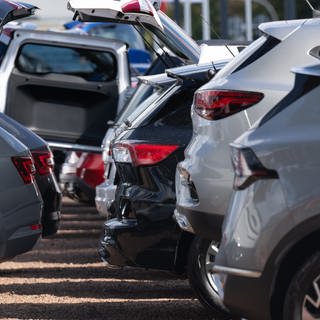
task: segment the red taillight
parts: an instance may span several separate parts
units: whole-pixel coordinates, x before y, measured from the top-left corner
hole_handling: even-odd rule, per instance
[[[112,146],[112,153],[115,161],[118,162],[131,163],[135,166],[148,165],[152,165],[156,164],[165,159],[176,150],[179,148],[179,145],[161,145],[149,144],[127,143],[118,143]]]
[[[32,154],[37,172],[41,175],[47,175],[51,173],[53,169],[54,165],[54,162],[52,153],[49,151],[33,151]]]
[[[133,0],[124,4],[121,8],[123,13],[143,13],[148,14],[153,16],[152,3],[151,5],[148,1],[142,0]]]
[[[33,182],[34,181],[34,177],[36,170],[33,160],[31,157],[12,157],[12,160],[19,173],[23,180],[25,184],[29,184]]]
[[[42,225],[40,224],[35,224],[30,226],[31,230],[35,231],[40,230],[42,229]]]
[[[196,93],[194,99],[194,107],[197,114],[202,117],[208,120],[218,120],[232,115],[236,113],[244,110],[256,104],[265,96],[261,93],[255,92],[220,90],[204,90]]]

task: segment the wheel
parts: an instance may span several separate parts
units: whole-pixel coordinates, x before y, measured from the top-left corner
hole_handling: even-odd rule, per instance
[[[296,273],[292,279],[287,291],[285,298],[284,309],[284,320],[307,320],[320,319],[320,252],[318,252],[310,257]]]
[[[210,271],[212,267],[218,250],[218,243],[198,237],[195,237],[190,248],[188,260],[187,270],[189,282],[196,294],[199,300],[213,315],[217,319],[231,319],[229,312],[223,304],[218,294],[218,290],[219,282],[215,274]]]

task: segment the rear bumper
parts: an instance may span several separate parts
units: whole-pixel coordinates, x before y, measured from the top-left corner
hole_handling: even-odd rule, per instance
[[[224,217],[225,216],[211,214],[204,212],[195,211],[190,209],[187,209],[177,205],[175,212],[175,218],[181,229],[186,230],[184,231],[192,232],[196,234],[201,237],[212,240],[219,241],[221,240],[221,229]]]
[[[96,194],[95,199],[96,207],[100,215],[110,219],[113,214],[114,214],[113,206],[115,199],[115,195],[117,187],[116,185],[110,184],[109,183],[105,181],[105,182],[101,184],[96,187]]]
[[[1,225],[0,248],[0,260],[7,260],[31,250],[40,238],[42,230],[39,224],[41,215],[42,206],[42,202],[38,201],[34,201],[21,206],[7,214],[1,215]]]
[[[224,292],[224,296],[223,303],[231,310],[233,314],[250,319],[268,320],[272,319],[270,312],[270,296],[272,277],[269,277],[264,274],[260,277],[256,277],[254,271],[251,276],[244,276],[245,272],[249,275],[252,273],[240,270],[238,275],[235,269],[232,269],[233,274],[222,275],[221,279],[224,284],[223,288]]]
[[[71,174],[66,174],[60,173],[59,178],[59,185],[64,195],[69,196],[70,196],[74,195],[75,191],[74,190],[74,184],[76,176],[76,174],[75,173]]]
[[[163,225],[158,223],[152,223],[144,225],[138,223],[137,219],[124,219],[122,220],[112,219],[105,222],[104,227],[103,234],[101,238],[99,252],[101,259],[112,265],[123,266],[134,266],[167,270],[174,270],[175,253],[178,239],[181,232],[172,219]]]
[[[8,240],[6,244],[6,247],[3,256],[1,257],[3,261],[4,260],[10,259],[20,254],[22,254],[31,250],[37,243],[40,238],[41,234],[41,230],[31,231],[33,230],[27,230],[30,228],[21,228],[15,232]]]
[[[61,215],[62,195],[59,187],[55,177],[52,173],[51,175],[45,176],[37,177],[37,184],[39,188],[44,204],[43,205],[43,211],[42,218],[41,222],[43,227],[42,234],[43,237],[54,235],[57,231],[59,227]]]

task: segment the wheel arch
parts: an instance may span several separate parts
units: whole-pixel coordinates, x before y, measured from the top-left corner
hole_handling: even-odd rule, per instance
[[[306,221],[292,230],[289,234],[284,237],[273,253],[267,264],[266,270],[269,272],[275,271],[272,280],[272,289],[270,298],[270,302],[272,318],[279,319],[281,318],[282,311],[285,294],[292,278],[296,272],[312,254],[319,250],[320,252],[320,215]]]

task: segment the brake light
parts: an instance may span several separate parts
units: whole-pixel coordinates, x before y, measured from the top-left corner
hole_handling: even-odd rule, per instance
[[[34,180],[34,176],[36,172],[36,170],[33,159],[30,157],[25,156],[27,157],[12,157],[12,161],[25,184],[31,184]]]
[[[252,149],[248,148],[242,148],[236,145],[231,145],[232,162],[235,174],[234,183],[234,190],[242,190],[246,188],[256,181],[262,179],[278,179],[277,171],[265,168],[255,154]]]
[[[52,153],[49,151],[33,151],[32,154],[37,172],[41,175],[47,175],[51,173],[54,167],[54,161]]]
[[[225,90],[205,90],[196,92],[194,99],[194,107],[197,114],[202,117],[208,120],[218,120],[227,117],[244,110],[256,104],[261,101],[264,96],[262,93],[256,92],[237,91]]]
[[[153,16],[154,14],[153,12],[154,8],[152,8],[152,4],[149,3],[149,1],[143,0],[133,0],[124,4],[121,8],[123,13],[144,13]]]
[[[112,148],[112,153],[115,161],[125,163],[131,163],[135,166],[148,165],[153,165],[158,163],[162,161],[179,148],[179,145],[167,145],[149,144],[127,143],[116,143]]]

